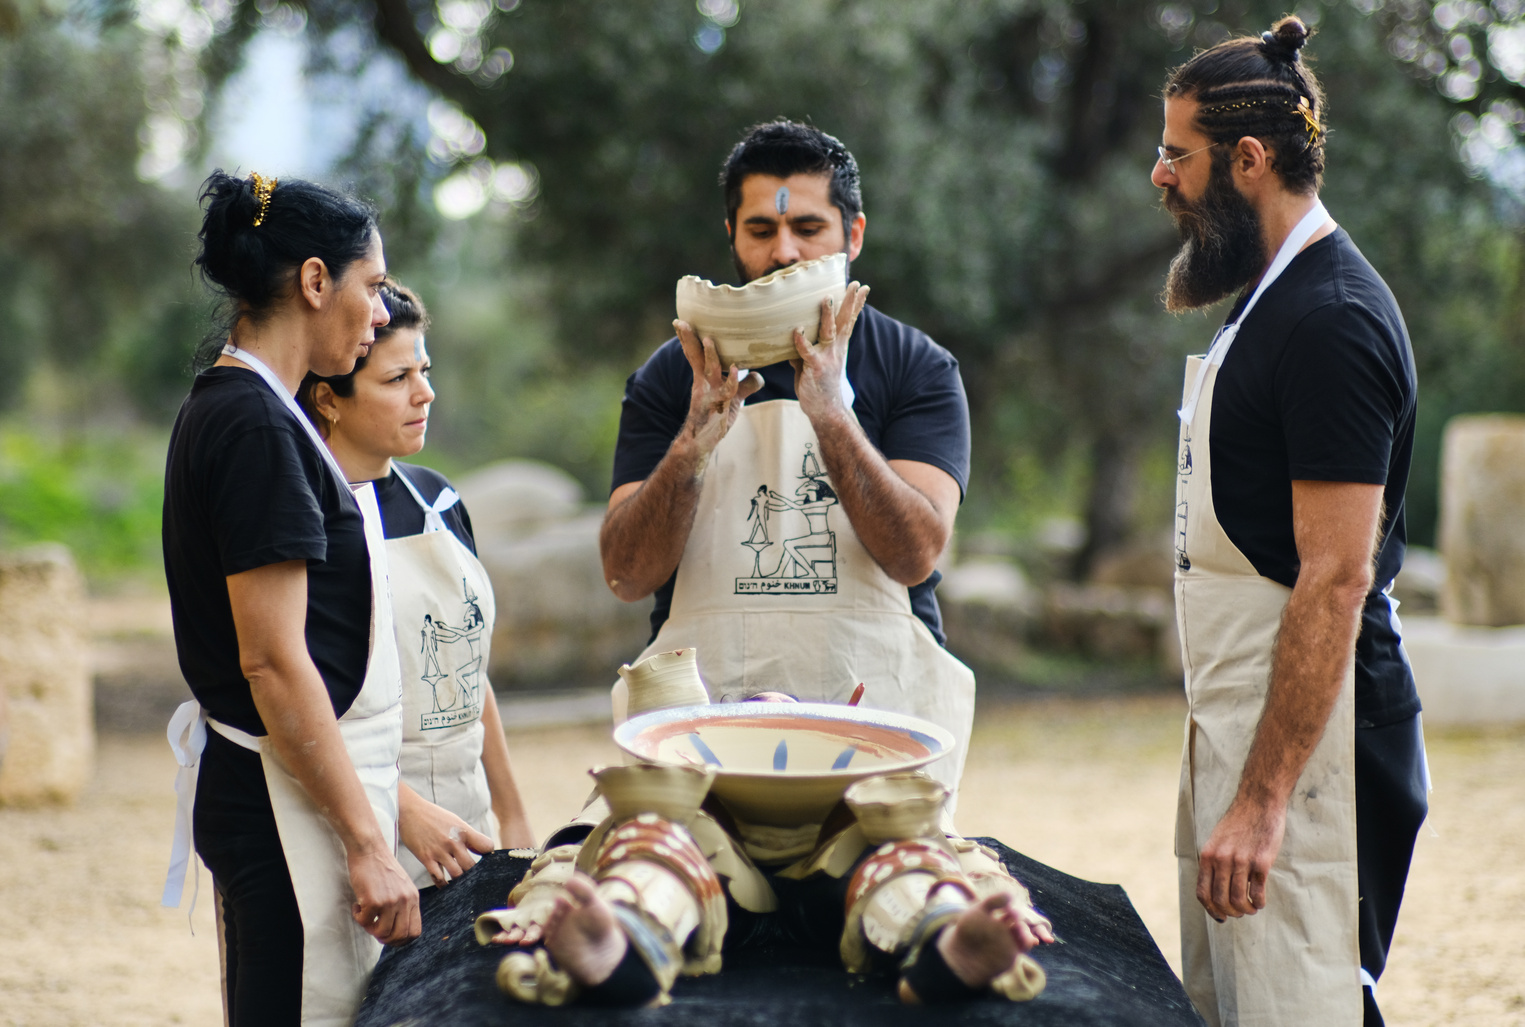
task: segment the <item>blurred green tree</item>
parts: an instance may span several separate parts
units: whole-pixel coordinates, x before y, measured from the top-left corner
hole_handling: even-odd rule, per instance
[[[613,6],[592,1],[375,0],[375,40],[401,56],[417,77],[454,103],[477,136],[452,154],[464,166],[495,160],[532,164],[540,188],[520,252],[547,273],[546,303],[562,339],[585,360],[632,364],[668,333],[671,283],[681,274],[729,275],[714,168],[745,125],[776,115],[809,118],[845,140],[863,164],[870,233],[855,274],[876,286],[875,303],[934,334],[962,359],[982,440],[976,456],[985,509],[1013,498],[1001,488],[1017,455],[1053,462],[1078,452],[1089,471],[1079,572],[1136,528],[1140,464],[1150,452],[1168,452],[1182,355],[1210,334],[1202,320],[1165,318],[1153,300],[1176,240],[1148,182],[1163,73],[1197,47],[1268,24],[1281,9],[1248,0],[1119,3],[1094,0],[932,0],[911,6],[872,0],[784,0],[741,7],[738,0],[637,0]],[[1456,40],[1466,35],[1475,56],[1523,32],[1517,0],[1477,2],[1306,3],[1300,12],[1320,30],[1311,51],[1329,92],[1334,129],[1327,199],[1403,301],[1427,382],[1425,456],[1434,453],[1435,413],[1525,384],[1525,368],[1510,357],[1520,239],[1495,218],[1497,197],[1451,149],[1456,77],[1473,73]],[[1433,531],[1433,467],[1416,471],[1416,537]],[[346,5],[308,0],[316,27],[331,30],[347,21]],[[1403,48],[1411,36],[1450,55],[1447,68]]]
[[[7,370],[0,378],[0,405],[14,404],[39,360],[70,370],[73,410],[89,410],[100,401],[101,391],[119,392],[122,383],[142,406],[157,413],[173,409],[183,388],[183,356],[172,371],[162,365],[169,358],[155,337],[184,316],[179,305],[189,298],[188,243],[195,228],[184,201],[144,182],[136,174],[147,109],[142,35],[119,21],[81,17],[68,18],[15,8],[0,24],[0,133],[5,159],[0,161],[0,331],[0,356]]]
[[[1263,26],[1282,11],[1261,0],[775,0],[743,6],[739,0],[375,0],[363,7],[335,0],[94,0],[61,17],[40,1],[0,4],[0,287],[10,399],[39,357],[120,390],[155,419],[173,410],[206,303],[189,291],[195,215],[187,181],[170,192],[149,183],[163,150],[196,164],[205,110],[262,25],[305,23],[324,88],[340,89],[370,61],[399,59],[435,96],[424,132],[407,111],[370,110],[341,172],[383,203],[393,264],[466,313],[455,410],[439,440],[479,459],[483,444],[572,462],[586,482],[596,480],[613,431],[602,405],[589,417],[561,410],[617,398],[617,380],[669,333],[672,283],[682,274],[731,275],[715,171],[745,126],[778,115],[811,119],[852,147],[864,169],[869,244],[855,269],[887,312],[924,328],[961,358],[977,423],[976,478],[965,523],[998,522],[1045,505],[1034,486],[1077,481],[1088,540],[1074,570],[1168,515],[1167,475],[1183,354],[1206,344],[1210,320],[1164,316],[1155,298],[1176,239],[1148,179],[1164,74],[1196,47]],[[1411,495],[1413,538],[1433,533],[1434,459],[1441,421],[1456,410],[1525,405],[1518,185],[1522,19],[1520,0],[1306,0],[1299,12],[1320,30],[1310,51],[1328,89],[1333,130],[1326,200],[1400,296],[1421,362],[1422,430]],[[462,216],[485,205],[498,216],[448,223],[434,208]],[[494,347],[507,315],[521,341]]]

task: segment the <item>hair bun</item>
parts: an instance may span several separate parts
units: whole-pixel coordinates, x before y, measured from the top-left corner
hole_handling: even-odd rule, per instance
[[[1299,52],[1306,44],[1311,34],[1310,29],[1297,16],[1288,16],[1275,23],[1271,30],[1261,34],[1262,44],[1269,50],[1276,51],[1277,55],[1292,63],[1296,63],[1300,58]]]

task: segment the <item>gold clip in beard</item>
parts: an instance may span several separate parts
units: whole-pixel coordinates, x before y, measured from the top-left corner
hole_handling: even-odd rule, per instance
[[[273,192],[279,180],[275,178],[266,178],[256,172],[251,172],[255,200],[259,205],[258,210],[252,222],[253,227],[257,228],[261,226],[268,212]]]
[[[1308,98],[1300,96],[1294,112],[1303,116],[1305,125],[1308,131],[1308,147],[1315,145],[1321,133],[1321,128],[1309,105]]]

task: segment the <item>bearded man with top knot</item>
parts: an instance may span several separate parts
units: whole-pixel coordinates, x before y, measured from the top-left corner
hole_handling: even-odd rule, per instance
[[[1405,549],[1404,495],[1412,451],[1417,383],[1408,333],[1392,292],[1318,200],[1325,164],[1325,97],[1301,54],[1310,32],[1298,18],[1285,18],[1261,36],[1230,39],[1193,57],[1166,80],[1162,145],[1151,176],[1182,235],[1163,296],[1170,311],[1190,310],[1238,297],[1204,357],[1189,359],[1181,406],[1176,513],[1176,597],[1189,705],[1177,825],[1184,977],[1192,1001],[1211,1025],[1381,1025],[1375,992],[1393,934],[1417,832],[1427,812],[1427,779],[1418,698],[1390,591]]]

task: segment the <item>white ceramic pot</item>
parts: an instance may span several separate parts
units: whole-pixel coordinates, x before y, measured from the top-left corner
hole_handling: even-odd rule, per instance
[[[627,687],[627,716],[631,717],[653,710],[709,704],[710,698],[698,671],[696,647],[654,654],[632,666],[626,663],[617,670]]]
[[[712,338],[723,367],[758,368],[798,357],[791,333],[797,328],[802,329],[806,343],[815,344],[818,340],[821,301],[831,298],[834,310],[840,307],[846,292],[847,255],[843,252],[774,271],[743,286],[717,285],[696,276],[686,276],[677,282],[676,307],[678,318],[689,323],[702,338]]]

